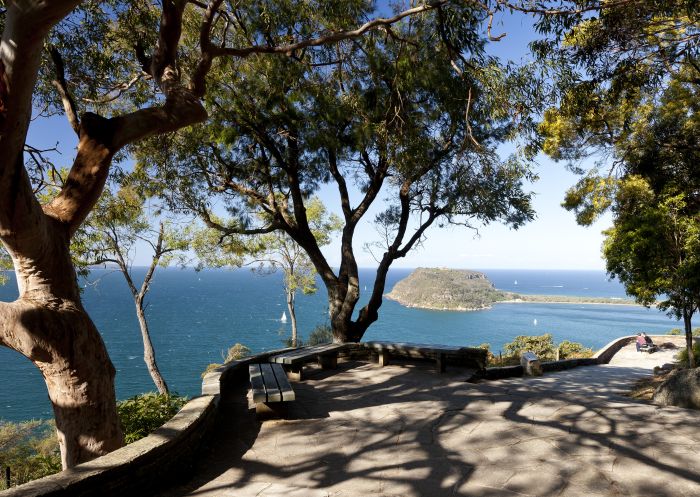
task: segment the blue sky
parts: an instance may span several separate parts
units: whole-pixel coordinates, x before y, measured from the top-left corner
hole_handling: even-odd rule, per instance
[[[604,269],[604,263],[600,255],[603,236],[600,232],[611,225],[611,216],[605,216],[591,227],[580,227],[575,222],[573,214],[566,211],[560,206],[566,190],[576,182],[576,176],[566,170],[563,164],[557,164],[545,157],[539,156],[535,169],[541,179],[528,187],[535,193],[534,202],[537,218],[516,232],[498,224],[478,228],[478,232],[461,227],[431,228],[423,245],[415,249],[405,258],[395,262],[394,267],[440,266],[444,267],[484,269]],[[528,17],[520,15],[505,15],[494,20],[493,35],[507,34],[502,40],[490,44],[489,50],[495,55],[517,61],[527,57],[527,44],[535,35]],[[56,157],[58,165],[68,167],[72,161],[77,140],[65,119],[60,116],[47,120],[38,119],[32,123],[28,143],[39,148],[49,148],[58,143],[62,154]],[[368,215],[357,231],[355,248],[360,266],[368,267],[377,265],[371,255],[362,249],[363,244],[376,238],[376,234],[371,224],[372,215]],[[339,205],[333,184],[328,185],[319,192],[319,196],[330,209],[339,213]],[[336,266],[339,262],[339,246],[337,241],[323,249],[330,263]],[[135,265],[146,265],[150,254],[144,246],[136,255]],[[379,205],[372,212],[378,212]]]

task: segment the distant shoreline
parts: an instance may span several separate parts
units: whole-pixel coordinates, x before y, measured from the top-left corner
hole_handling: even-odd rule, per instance
[[[623,305],[627,306],[644,307],[632,300],[622,300],[616,301],[602,300],[598,301],[594,298],[580,297],[588,300],[583,301],[573,300],[576,297],[572,295],[571,300],[548,300],[544,299],[540,300],[530,300],[516,299],[494,302],[494,304],[534,304],[538,303],[555,304],[571,304],[594,305],[609,305],[616,306]],[[552,296],[566,299],[566,296]]]
[[[632,300],[627,300],[611,301],[612,299],[601,297],[599,301],[592,297],[585,297],[554,295],[527,295],[528,299],[511,299],[493,302],[487,305],[479,307],[450,307],[428,306],[410,304],[397,299],[387,294],[383,295],[389,300],[396,302],[404,307],[417,309],[441,311],[472,312],[493,309],[493,305],[504,304],[548,304],[563,305],[567,304],[572,305],[598,305],[623,306],[644,307]],[[556,297],[558,300],[547,300],[552,297]],[[584,300],[576,300],[579,298]]]

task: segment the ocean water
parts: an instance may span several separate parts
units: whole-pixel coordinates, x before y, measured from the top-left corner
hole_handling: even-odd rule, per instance
[[[191,396],[199,393],[202,372],[209,363],[222,361],[228,347],[238,342],[257,352],[281,347],[283,339],[288,336],[292,325],[279,321],[286,306],[279,273],[263,277],[246,269],[196,271],[189,269],[159,269],[151,286],[146,310],[159,366],[172,391]],[[439,343],[449,345],[476,345],[488,342],[496,353],[515,336],[552,333],[557,342],[569,339],[597,349],[618,336],[640,331],[663,333],[679,324],[655,309],[624,305],[558,304],[497,304],[492,309],[472,312],[436,311],[406,308],[385,298],[378,321],[371,326],[363,339]],[[131,296],[120,273],[107,270],[95,270],[84,284],[84,304],[103,336],[111,358],[117,370],[116,382],[117,396],[121,399],[155,389],[142,359],[142,345]],[[624,290],[618,282],[608,280],[602,271],[487,270],[483,270],[499,289],[531,294],[592,296],[624,298]],[[37,369],[26,359],[14,351],[0,347],[0,419],[16,421],[34,418],[50,418],[52,414],[44,383]],[[300,334],[305,337],[317,324],[327,323],[326,289],[320,284],[316,295],[296,297]],[[410,269],[394,269],[389,272],[386,291],[410,273]],[[11,301],[17,296],[16,284],[12,281],[0,289],[0,300]],[[374,271],[361,270],[361,288],[371,289]]]

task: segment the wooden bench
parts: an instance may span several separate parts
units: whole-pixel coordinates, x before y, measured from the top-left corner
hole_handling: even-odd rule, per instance
[[[256,405],[256,410],[257,414],[268,413],[275,410],[268,404],[273,403],[278,403],[295,400],[295,394],[288,380],[285,372],[281,365],[277,364],[262,363],[258,364],[249,364],[249,372],[253,401]]]
[[[447,359],[449,358],[460,365],[474,367],[479,370],[485,369],[487,352],[485,349],[477,348],[429,344],[407,343],[396,343],[381,341],[364,342],[364,346],[378,353],[378,362],[380,366],[384,366],[388,364],[390,355],[430,359],[435,360],[437,364],[437,370],[441,373],[445,372]]]
[[[317,361],[321,365],[322,369],[333,369],[337,367],[337,360],[339,352],[344,350],[349,346],[346,344],[322,344],[322,345],[303,347],[287,352],[273,356],[269,358],[269,362],[283,365],[287,371],[290,379],[298,381],[302,381],[303,377],[303,366],[308,363]]]

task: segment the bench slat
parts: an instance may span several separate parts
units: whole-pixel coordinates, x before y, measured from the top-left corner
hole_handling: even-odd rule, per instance
[[[266,391],[267,395],[266,402],[279,402],[283,399],[274,373],[270,364],[264,363],[266,364],[260,364],[260,368]]]
[[[294,365],[298,363],[309,362],[314,360],[319,356],[327,354],[336,354],[347,346],[343,344],[325,344],[317,346],[307,347],[274,356],[269,359],[272,362],[281,364]]]
[[[280,392],[282,401],[295,401],[295,394],[289,382],[286,374],[283,368],[280,364],[271,364],[271,367],[276,379]]]
[[[260,364],[250,364],[249,367],[249,372],[251,387],[253,398],[254,403],[266,402],[267,398],[267,395],[263,381],[263,377],[260,368]]]

